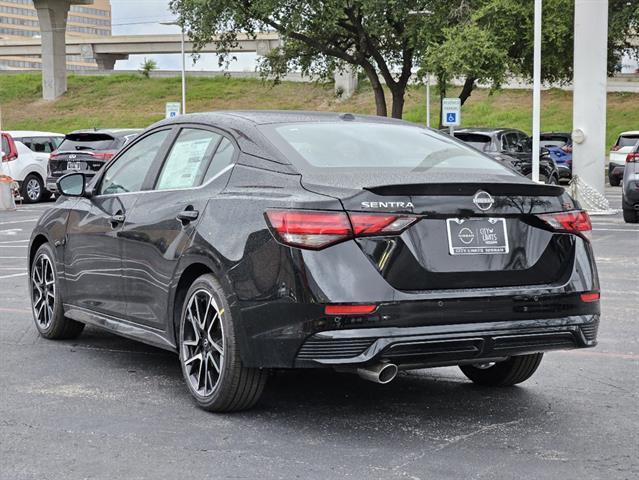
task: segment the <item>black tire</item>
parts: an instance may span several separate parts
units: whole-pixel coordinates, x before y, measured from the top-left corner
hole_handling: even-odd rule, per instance
[[[626,223],[639,223],[639,213],[637,210],[631,209],[623,208],[623,218]]]
[[[609,181],[610,185],[616,187],[616,186],[620,186],[621,180],[622,179],[610,176],[609,177]]]
[[[559,182],[558,178],[554,175],[552,176],[551,177],[549,183],[551,185],[558,185],[559,183]]]
[[[54,266],[55,264],[53,251],[49,243],[44,243],[36,252],[30,270],[29,284],[30,288],[30,296],[35,324],[38,331],[41,336],[48,339],[72,339],[80,335],[84,328],[85,324],[66,318],[64,315],[58,279]],[[52,281],[52,287],[45,285],[40,285],[39,278],[44,278],[46,283]],[[46,262],[50,267],[44,267]]]
[[[249,409],[257,403],[264,389],[268,374],[267,370],[255,368],[247,368],[242,364],[236,328],[227,300],[219,283],[211,274],[205,274],[196,279],[187,292],[180,318],[178,345],[181,368],[185,382],[197,405],[206,410],[216,412],[228,412]],[[202,319],[201,324],[196,318]],[[213,376],[217,377],[214,384]]]
[[[30,174],[22,181],[20,192],[24,203],[37,203],[43,200],[46,191],[42,180],[37,174]]]
[[[532,376],[537,369],[543,357],[543,353],[535,353],[526,355],[514,356],[505,361],[496,363],[490,367],[482,368],[472,365],[466,365],[460,366],[461,371],[471,380],[477,384],[487,386],[511,386],[523,382]]]

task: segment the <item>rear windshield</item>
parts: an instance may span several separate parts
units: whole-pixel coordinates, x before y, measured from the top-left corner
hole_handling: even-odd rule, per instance
[[[70,134],[66,136],[63,142],[59,146],[58,150],[63,151],[86,150],[113,150],[118,148],[119,141],[110,135],[102,134],[89,133],[87,134]]]
[[[455,137],[467,144],[468,144],[481,151],[486,151],[490,150],[491,142],[491,137],[487,135],[471,133],[465,133],[461,132],[459,133],[455,133]]]
[[[622,148],[624,147],[628,147],[633,146],[639,141],[639,135],[624,135],[619,137],[616,145]]]
[[[469,172],[476,171],[505,174],[509,171],[497,162],[445,134],[407,125],[396,125],[380,123],[319,122],[313,123],[279,124],[261,126],[262,131],[304,174],[304,171],[337,170],[372,169],[378,170],[387,169],[410,171],[455,170]]]

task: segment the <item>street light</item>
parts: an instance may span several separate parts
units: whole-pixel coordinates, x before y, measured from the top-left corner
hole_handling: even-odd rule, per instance
[[[181,30],[181,49],[182,67],[181,71],[182,83],[182,114],[186,114],[186,86],[185,63],[185,43],[184,28],[183,24],[179,22],[174,21],[172,22],[160,22],[161,25],[170,26],[179,26]]]

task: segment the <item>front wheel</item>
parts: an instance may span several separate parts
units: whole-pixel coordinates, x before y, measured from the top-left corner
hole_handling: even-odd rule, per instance
[[[543,357],[543,353],[535,353],[526,355],[514,356],[505,361],[492,364],[477,364],[460,366],[461,371],[471,380],[477,384],[487,386],[511,386],[523,382],[532,376],[537,369]]]
[[[225,296],[220,285],[211,274],[199,276],[188,290],[181,315],[179,334],[179,354],[184,379],[194,399],[199,406],[209,411],[224,412],[243,410],[252,407],[259,399],[266,383],[267,371],[261,369],[244,367],[241,360],[234,322]]]
[[[50,339],[70,339],[79,336],[84,328],[84,324],[67,318],[64,315],[58,280],[54,266],[54,258],[53,251],[49,244],[45,243],[39,247],[32,262],[30,274],[30,285],[32,309],[36,327],[41,336]]]
[[[623,218],[626,223],[639,223],[639,211],[632,209],[623,208]]]
[[[620,186],[621,182],[621,179],[619,178],[614,177],[610,176],[609,179],[609,181],[610,185],[615,187]]]

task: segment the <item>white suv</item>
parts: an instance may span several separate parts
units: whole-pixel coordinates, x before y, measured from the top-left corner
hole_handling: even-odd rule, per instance
[[[39,132],[11,132],[1,131],[2,141],[2,159],[0,163],[0,173],[12,177],[19,185],[22,198],[25,203],[35,203],[50,198],[50,192],[45,189],[50,151],[54,150],[59,144],[56,139],[64,136],[59,134]],[[18,139],[27,141],[36,151],[33,151]]]
[[[609,155],[609,168],[608,172],[609,180],[611,186],[619,186],[622,180],[625,168],[626,158],[628,154],[632,151],[634,146],[639,142],[639,131],[628,131],[620,133],[620,134],[615,144],[612,148]]]

